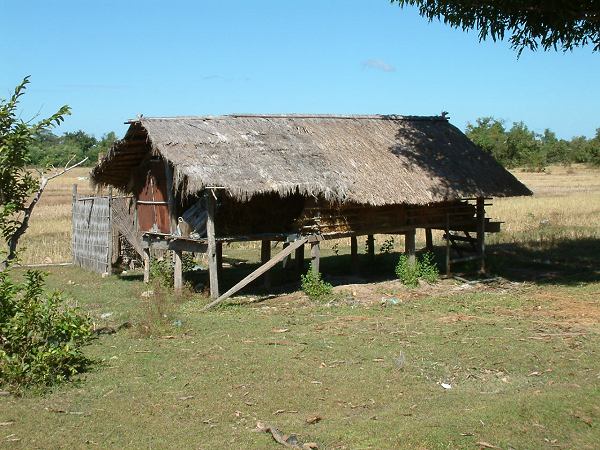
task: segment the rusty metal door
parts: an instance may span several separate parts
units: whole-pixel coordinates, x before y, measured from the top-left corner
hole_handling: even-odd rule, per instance
[[[168,202],[166,177],[164,163],[161,161],[150,161],[148,167],[145,184],[137,197],[137,206],[139,230],[142,232],[150,232],[171,234],[171,226]]]

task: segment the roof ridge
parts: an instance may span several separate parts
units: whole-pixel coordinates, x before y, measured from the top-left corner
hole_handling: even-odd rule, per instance
[[[259,118],[274,119],[279,118],[302,119],[354,119],[387,120],[427,121],[448,121],[448,116],[427,116],[409,115],[387,114],[375,114],[371,115],[359,114],[304,114],[300,113],[296,114],[263,114],[235,113],[234,114],[220,115],[215,116],[211,115],[205,116],[177,116],[155,117],[146,117],[142,115],[135,119],[130,119],[125,123],[134,123],[149,120],[208,120],[212,120],[226,118]]]

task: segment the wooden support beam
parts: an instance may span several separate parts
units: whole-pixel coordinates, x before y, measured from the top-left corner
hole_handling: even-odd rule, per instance
[[[426,228],[425,231],[426,245],[426,249],[428,252],[432,252],[433,250],[433,244],[432,229],[430,228]]]
[[[174,288],[175,292],[180,293],[183,287],[183,277],[182,256],[182,252],[178,250],[174,252]]]
[[[223,242],[217,241],[216,244],[216,257],[217,267],[218,277],[220,280],[222,276],[223,266]]]
[[[216,299],[219,297],[219,287],[218,272],[217,255],[215,233],[215,220],[216,200],[214,192],[212,190],[208,190],[206,194],[207,216],[207,231],[208,251],[207,251],[209,271],[210,289],[211,298]]]
[[[416,243],[415,245],[416,239],[416,230],[414,229],[405,233],[405,252],[408,257],[409,263],[413,265],[416,263]]]
[[[144,272],[144,277],[143,279],[144,283],[148,283],[150,279],[150,262],[151,264],[150,249],[148,248],[143,248],[143,252]]]
[[[78,197],[77,188],[77,184],[72,184],[72,215],[71,219],[72,223],[72,243],[71,241],[72,249],[71,247],[72,255],[72,263],[77,265],[76,256],[76,248],[75,250],[76,242],[76,235],[75,224],[76,222],[73,216],[73,212],[75,212],[75,207]]]
[[[450,236],[450,216],[448,213],[446,216],[446,220],[445,235],[447,236],[446,241],[446,276],[449,277],[451,276],[451,244],[449,236]]]
[[[374,235],[370,234],[367,238],[367,251],[369,262],[373,262],[374,261],[375,251],[375,242]]]
[[[177,227],[177,216],[175,200],[174,194],[173,171],[168,161],[165,159],[164,161],[167,191],[167,199],[169,211],[170,219],[170,230],[171,234],[175,234]]]
[[[477,233],[477,250],[479,255],[481,259],[480,266],[480,272],[485,274],[485,228],[486,224],[485,215],[485,199],[482,197],[478,197],[476,201]]]
[[[112,185],[109,189],[108,198],[109,221],[108,225],[110,240],[108,247],[107,258],[107,271],[109,274],[112,273],[113,253],[114,240],[113,217],[113,190]],[[118,240],[118,234],[117,237]]]
[[[312,271],[316,274],[318,274],[320,270],[320,242],[318,241],[314,241],[316,242],[311,242],[311,263]]]
[[[284,269],[288,266],[290,258],[290,256],[284,258],[282,262],[282,268]],[[284,249],[289,246],[289,242],[284,242],[283,245],[283,249]]]
[[[228,298],[250,283],[269,270],[282,260],[307,242],[307,238],[303,238],[291,243],[288,247],[284,249],[278,254],[272,258],[266,263],[260,267],[243,279],[217,299],[207,305],[203,309],[203,311],[207,310],[220,303]]]
[[[296,269],[298,273],[298,276],[304,274],[304,260],[305,246],[304,244],[296,248],[294,257],[295,261]]]
[[[350,240],[351,256],[351,262],[352,272],[356,275],[359,271],[358,256],[358,241],[356,236],[351,236]]]
[[[271,242],[268,240],[261,240],[261,265],[266,264],[271,258]],[[264,285],[265,289],[271,289],[271,278],[270,273],[265,273],[264,280]]]

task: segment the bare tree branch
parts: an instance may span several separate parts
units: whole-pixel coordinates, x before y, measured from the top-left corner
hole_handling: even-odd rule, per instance
[[[34,194],[28,206],[23,211],[24,215],[20,225],[7,242],[9,250],[8,254],[5,260],[0,263],[0,272],[6,269],[8,263],[16,257],[16,253],[17,245],[20,239],[25,233],[29,225],[29,221],[36,205],[39,201],[49,181],[63,175],[73,169],[88,161],[88,156],[77,163],[69,166],[69,163],[73,160],[73,156],[67,164],[65,168],[58,172],[48,176],[41,176],[39,186],[37,190]]]

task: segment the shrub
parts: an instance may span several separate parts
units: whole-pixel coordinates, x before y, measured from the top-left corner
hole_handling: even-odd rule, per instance
[[[410,287],[417,287],[419,279],[422,279],[430,283],[433,283],[437,281],[439,277],[439,271],[432,253],[429,252],[424,254],[419,258],[415,258],[415,263],[410,263],[407,255],[401,255],[395,269],[396,274],[402,283]]]
[[[87,369],[94,362],[82,353],[82,347],[92,339],[91,321],[75,308],[68,306],[59,292],[48,293],[44,291],[45,282],[43,273],[36,271],[27,271],[24,283],[15,283],[10,279],[8,271],[0,272],[0,384],[14,391],[27,387],[36,387],[46,388],[69,379]]]
[[[439,278],[439,270],[435,261],[435,257],[432,252],[428,252],[423,254],[418,264],[419,268],[419,277],[426,281],[430,283],[435,283]]]
[[[160,284],[165,287],[173,287],[174,283],[174,265],[173,260],[170,254],[166,254],[164,258],[160,259],[153,259],[150,268],[150,275],[151,279],[155,279]],[[196,265],[193,254],[185,253],[182,256],[182,271],[185,272],[192,270]]]
[[[312,300],[320,300],[332,293],[332,285],[322,280],[320,273],[313,271],[312,264],[311,266],[306,274],[301,276],[301,284],[303,292]]]
[[[415,261],[415,263],[411,263],[407,255],[401,254],[395,269],[396,274],[402,283],[410,287],[416,287],[418,284],[419,274],[418,261]]]

